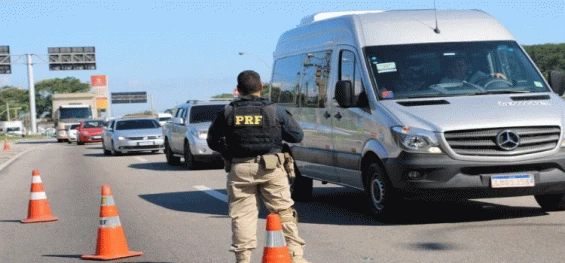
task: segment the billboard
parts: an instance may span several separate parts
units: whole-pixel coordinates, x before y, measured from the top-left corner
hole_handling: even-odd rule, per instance
[[[49,66],[49,70],[55,71],[62,70],[96,70],[95,47],[48,47]]]
[[[147,101],[147,93],[145,92],[114,92],[112,93],[111,94],[111,103],[114,104],[135,103],[146,103]]]
[[[109,105],[108,104],[108,95],[107,76],[105,75],[92,75],[91,78],[91,87],[94,94],[96,94],[96,103],[97,109],[104,110],[108,109]]]

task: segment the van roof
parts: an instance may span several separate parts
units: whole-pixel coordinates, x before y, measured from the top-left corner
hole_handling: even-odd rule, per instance
[[[359,10],[357,11],[346,11],[324,12],[319,12],[305,17],[301,20],[300,25],[307,24],[313,22],[345,15],[363,14],[370,13],[378,13],[387,11],[385,10]]]
[[[285,54],[307,52],[323,49],[330,49],[338,45],[350,45],[358,47],[371,46],[445,42],[460,42],[506,40],[514,40],[513,36],[495,19],[485,12],[478,10],[431,10],[376,10],[360,11],[328,12],[318,13],[304,18],[300,25],[283,33],[279,39],[275,53],[275,57]],[[436,16],[440,33],[434,32],[436,24]]]

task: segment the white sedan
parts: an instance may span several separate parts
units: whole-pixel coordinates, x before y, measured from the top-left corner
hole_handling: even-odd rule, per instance
[[[115,119],[111,120],[106,123],[102,137],[102,144],[104,155],[118,155],[130,152],[136,152],[149,151],[156,153],[160,150],[164,150],[164,141],[161,127],[157,120],[153,118],[124,118],[120,119]]]

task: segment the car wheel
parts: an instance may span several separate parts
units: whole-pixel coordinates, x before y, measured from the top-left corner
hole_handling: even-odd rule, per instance
[[[367,187],[366,192],[370,209],[370,210],[374,216],[380,219],[391,219],[395,211],[399,208],[400,202],[402,199],[401,195],[393,188],[392,184],[384,171],[377,162],[370,163],[366,170],[366,175],[369,180],[366,186]]]
[[[174,156],[172,151],[168,142],[168,140],[165,140],[165,153],[166,159],[168,164],[172,166],[176,166],[180,165],[180,157],[178,157]]]
[[[115,147],[114,142],[112,142],[111,150],[111,154],[114,156],[118,156],[122,154],[121,152],[116,150]]]
[[[549,194],[547,195],[536,195],[534,196],[537,202],[543,210],[548,211],[561,211],[565,210],[565,194]]]
[[[107,150],[105,147],[105,145],[103,141],[102,142],[102,146],[104,155],[107,156],[111,155],[111,151]]]
[[[80,139],[80,137],[78,137],[77,140],[77,145],[84,145],[84,144]]]
[[[312,199],[313,187],[313,179],[302,176],[295,162],[294,166],[295,174],[295,178],[290,186],[291,195],[292,199],[296,201],[300,201],[304,202]]]
[[[73,143],[69,140],[68,143],[69,144]]]
[[[189,170],[193,169],[194,167],[194,161],[193,156],[190,150],[190,146],[189,146],[188,142],[185,142],[184,149],[184,167]]]

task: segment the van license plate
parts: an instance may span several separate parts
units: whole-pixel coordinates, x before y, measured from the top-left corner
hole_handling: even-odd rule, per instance
[[[531,187],[535,186],[535,182],[533,174],[519,174],[517,175],[495,175],[491,176],[491,187],[494,188],[520,187]]]
[[[146,141],[142,142],[138,142],[139,147],[140,146],[145,145],[153,145],[153,142],[151,141]]]

